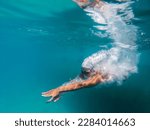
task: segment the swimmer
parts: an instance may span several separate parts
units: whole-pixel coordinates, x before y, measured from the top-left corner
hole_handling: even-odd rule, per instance
[[[88,87],[94,86],[100,83],[105,81],[106,80],[107,80],[106,76],[104,76],[100,73],[88,68],[82,68],[82,70],[80,75],[79,77],[83,80],[75,83],[74,83],[66,85],[61,86],[57,88],[42,93],[42,96],[47,97],[52,97],[46,102],[50,102],[52,101],[57,102],[55,101],[59,100],[60,96],[61,93],[69,91],[72,91]]]
[[[52,101],[56,102],[60,98],[60,94],[64,92],[77,90],[80,89],[89,87],[94,86],[107,80],[109,78],[96,71],[90,68],[82,67],[81,74],[80,73],[79,78],[82,80],[80,81],[76,81],[76,82],[64,85],[61,86],[57,88],[42,93],[42,96],[47,97],[52,97],[46,102],[50,102]],[[103,1],[101,4],[101,0],[72,0],[75,2],[82,8],[85,9],[87,7],[93,7],[97,5],[98,4],[103,5]]]

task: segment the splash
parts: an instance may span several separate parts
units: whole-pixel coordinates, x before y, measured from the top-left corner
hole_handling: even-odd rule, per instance
[[[108,34],[108,38],[112,39],[111,48],[106,50],[101,50],[90,56],[86,58],[82,64],[82,67],[91,68],[92,68],[96,71],[108,76],[108,82],[116,81],[116,82],[120,83],[125,79],[131,74],[137,72],[137,68],[138,58],[136,42],[137,38],[137,32],[138,28],[134,25],[132,24],[132,20],[134,16],[131,6],[130,6],[133,2],[128,1],[128,2],[123,3],[119,4],[113,4],[105,3],[101,6],[102,5],[97,5],[93,8],[89,7],[84,10],[88,13],[87,14],[99,25],[93,27],[96,27],[98,32],[104,31]]]

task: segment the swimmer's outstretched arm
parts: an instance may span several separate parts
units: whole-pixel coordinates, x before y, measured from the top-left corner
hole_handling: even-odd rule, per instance
[[[104,81],[105,79],[99,74],[95,74],[94,76],[89,78],[86,80],[79,82],[63,86],[61,86],[55,89],[50,90],[46,92],[44,92],[43,91],[42,96],[47,97],[51,97],[51,99],[47,101],[49,102],[54,101],[54,102],[58,100],[59,100],[60,95],[62,92],[71,91],[79,89],[86,87],[94,86],[95,85]]]

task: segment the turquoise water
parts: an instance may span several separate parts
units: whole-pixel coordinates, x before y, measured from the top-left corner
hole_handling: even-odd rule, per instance
[[[135,1],[132,7],[135,17],[135,19],[131,22],[138,28],[136,44],[138,47],[137,53],[140,54],[139,62],[137,65],[138,69],[138,73],[134,73],[119,85],[116,82],[104,85],[98,85],[95,87],[80,90],[63,94],[58,102],[48,104],[44,102],[48,99],[41,97],[41,92],[54,88],[73,78],[80,73],[81,65],[84,59],[101,49],[106,45],[111,47],[110,43],[112,42],[110,38],[98,36],[91,32],[97,30],[92,26],[96,24],[86,13],[70,0],[45,0],[41,2],[40,0],[7,0],[9,1],[0,0],[0,112],[150,112],[150,82],[149,84],[150,61],[149,57],[150,53],[150,32],[149,28],[150,24],[150,0],[144,0]]]

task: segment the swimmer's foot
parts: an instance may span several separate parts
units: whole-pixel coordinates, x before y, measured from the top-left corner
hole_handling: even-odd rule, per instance
[[[54,101],[54,102],[58,101],[60,97],[60,93],[58,89],[53,89],[46,92],[44,92],[43,91],[42,96],[47,97],[52,97],[46,102],[49,102]]]

